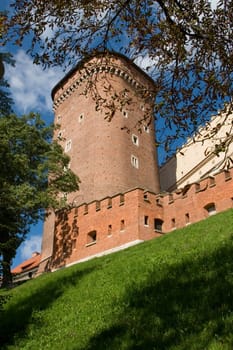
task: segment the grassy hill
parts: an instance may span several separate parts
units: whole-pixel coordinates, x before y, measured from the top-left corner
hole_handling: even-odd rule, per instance
[[[206,350],[233,350],[233,210],[210,217],[204,221],[173,232],[162,237],[111,255],[96,259],[53,273],[47,274],[7,292],[11,297],[0,316],[0,338],[1,349],[71,350],[140,349],[193,350],[197,349]]]

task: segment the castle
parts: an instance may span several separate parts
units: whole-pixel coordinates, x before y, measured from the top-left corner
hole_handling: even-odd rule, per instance
[[[60,125],[54,136],[61,143],[71,160],[69,166],[81,178],[80,189],[77,193],[63,194],[71,205],[65,210],[61,210],[50,214],[44,224],[41,259],[39,271],[53,270],[131,246],[140,242],[158,237],[175,229],[203,219],[208,216],[232,207],[233,199],[232,169],[214,170],[218,163],[212,153],[206,157],[203,152],[195,151],[196,158],[193,165],[193,159],[185,147],[186,158],[174,157],[159,169],[157,159],[157,149],[155,145],[155,131],[152,117],[153,105],[152,95],[154,83],[143,71],[124,56],[110,53],[104,56],[100,54],[92,57],[78,64],[52,90],[56,123]]]

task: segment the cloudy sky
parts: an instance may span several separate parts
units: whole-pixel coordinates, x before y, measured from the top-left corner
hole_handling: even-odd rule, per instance
[[[15,63],[15,67],[7,66],[6,69],[6,78],[10,84],[12,97],[15,103],[15,112],[19,115],[34,111],[39,112],[45,120],[51,122],[53,119],[51,94],[51,90],[64,74],[62,67],[52,68],[48,70],[44,70],[39,66],[34,65],[30,56],[27,55],[23,47],[19,49],[11,47],[7,47],[7,50],[14,55]],[[13,262],[13,266],[15,266],[24,260],[30,258],[33,251],[41,251],[41,240],[43,228],[43,223],[39,221],[38,225],[32,227],[31,231],[24,243],[19,247],[16,258]],[[11,0],[0,0],[0,10],[7,9]],[[148,64],[146,56],[143,60],[137,62],[142,68]],[[216,7],[217,0],[212,1],[212,6]]]

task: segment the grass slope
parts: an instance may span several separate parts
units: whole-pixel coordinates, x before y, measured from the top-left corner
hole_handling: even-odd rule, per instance
[[[184,350],[206,349],[213,350],[233,350],[233,211],[229,210],[198,223],[159,238],[111,255],[89,261],[51,274],[47,274],[5,293],[12,295],[1,315],[0,333],[2,349],[73,350],[135,349]]]

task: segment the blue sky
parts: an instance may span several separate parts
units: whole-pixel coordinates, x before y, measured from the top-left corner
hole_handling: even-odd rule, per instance
[[[51,90],[64,74],[63,67],[53,67],[47,70],[44,70],[39,66],[34,65],[30,56],[26,55],[26,46],[31,44],[26,42],[25,45],[20,48],[14,47],[10,45],[1,49],[13,54],[15,61],[15,67],[7,66],[5,68],[5,78],[9,81],[12,97],[15,103],[14,108],[17,115],[21,115],[32,111],[40,113],[43,119],[47,122],[52,122],[53,118],[51,94]],[[24,260],[29,259],[34,251],[41,251],[41,243],[43,228],[43,223],[39,221],[38,225],[32,226],[30,233],[24,243],[18,249],[16,257],[13,262],[13,267],[16,266]],[[0,0],[0,10],[5,10],[9,8],[10,0]],[[143,68],[147,66],[147,56],[137,62],[135,62]],[[215,0],[211,2],[215,8],[217,0]]]

